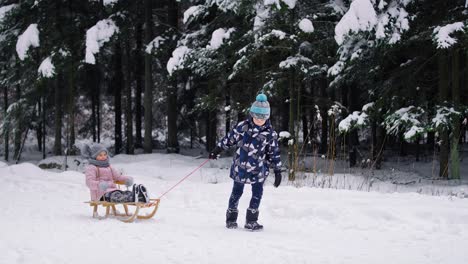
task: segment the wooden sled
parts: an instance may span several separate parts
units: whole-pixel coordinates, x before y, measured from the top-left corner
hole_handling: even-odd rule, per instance
[[[149,219],[153,217],[156,213],[159,207],[160,199],[150,199],[149,203],[136,202],[124,203],[116,203],[104,201],[90,201],[84,202],[93,207],[93,218],[104,219],[110,216],[114,216],[123,222],[130,223],[137,219]],[[98,209],[99,205],[106,208],[106,213],[104,217],[100,217],[98,213]],[[150,214],[140,215],[139,213],[141,209],[151,209]],[[116,210],[118,205],[122,205],[124,209],[125,213],[120,213]],[[131,206],[135,207],[133,213],[129,213],[129,207]],[[123,182],[114,182],[118,185],[123,185]]]

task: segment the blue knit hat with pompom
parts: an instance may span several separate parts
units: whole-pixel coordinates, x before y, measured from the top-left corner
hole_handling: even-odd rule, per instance
[[[256,100],[252,105],[250,109],[250,115],[255,118],[259,119],[263,119],[265,120],[269,118],[270,116],[270,106],[266,95],[262,93],[261,93],[257,95]]]

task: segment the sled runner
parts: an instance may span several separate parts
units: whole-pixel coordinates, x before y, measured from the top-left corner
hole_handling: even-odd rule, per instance
[[[98,219],[106,218],[109,216],[113,216],[118,217],[118,219],[124,222],[129,223],[133,222],[136,219],[149,219],[153,217],[158,209],[160,201],[160,199],[150,199],[150,202],[146,203],[138,202],[122,203],[118,203],[103,201],[92,201],[84,202],[93,207],[93,218],[100,218]],[[99,206],[105,207],[106,212],[104,217],[99,217],[98,210]],[[141,209],[150,209],[150,213],[145,215],[139,214]],[[117,211],[117,206],[120,205],[124,208],[125,213],[121,213]],[[115,183],[119,186],[126,183],[117,181]],[[132,214],[129,210],[129,207],[135,207],[135,208]]]

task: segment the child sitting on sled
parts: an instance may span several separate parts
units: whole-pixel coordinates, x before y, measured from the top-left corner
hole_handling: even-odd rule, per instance
[[[115,169],[111,167],[109,161],[108,151],[102,144],[93,144],[91,145],[85,145],[82,151],[82,155],[89,163],[85,170],[86,184],[89,187],[92,201],[103,201],[120,203],[131,202],[141,202],[145,203],[149,202],[149,199],[146,188],[140,184],[133,184],[133,178],[129,176],[123,176]],[[127,187],[133,186],[131,191],[123,191],[118,189],[114,181],[119,181],[124,182]]]
[[[223,151],[233,146],[237,148],[232,164],[230,172],[230,176],[234,181],[233,188],[229,200],[228,208],[226,214],[226,228],[237,228],[238,204],[243,192],[244,184],[251,184],[252,188],[252,196],[249,207],[246,213],[246,221],[245,228],[253,231],[263,229],[262,225],[258,223],[259,207],[263,192],[263,185],[269,174],[270,165],[273,165],[275,179],[274,186],[277,187],[281,184],[281,167],[280,152],[277,138],[277,134],[272,127],[269,119],[270,115],[270,107],[265,94],[259,94],[250,109],[250,117],[236,125],[218,144],[214,150],[210,153],[209,159],[217,159],[219,154]]]

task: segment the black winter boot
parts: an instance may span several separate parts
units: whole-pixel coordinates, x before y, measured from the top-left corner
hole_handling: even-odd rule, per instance
[[[141,184],[139,185],[139,189],[138,202],[149,203],[150,201],[146,187]]]
[[[226,216],[226,227],[229,229],[236,229],[238,226],[236,222],[237,220],[238,214],[238,210],[236,209],[227,209]]]
[[[252,231],[259,231],[263,229],[263,225],[261,225],[257,222],[258,220],[259,213],[258,209],[256,209],[248,208],[246,214],[246,223],[244,227],[244,228],[248,229]]]

